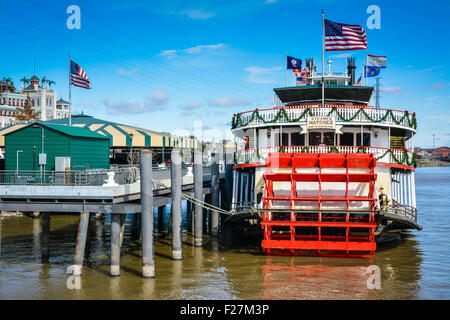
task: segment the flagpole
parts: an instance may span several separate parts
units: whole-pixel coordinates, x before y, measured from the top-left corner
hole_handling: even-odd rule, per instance
[[[288,85],[288,75],[287,60],[287,52],[286,55],[286,61],[285,59],[286,63],[286,71],[285,78],[286,88]]]
[[[324,45],[325,38],[325,34],[324,15],[324,9],[322,9],[322,105],[324,105],[324,59],[325,43]]]
[[[70,52],[69,55],[69,126],[71,126],[71,61]]]
[[[366,69],[368,65],[368,52],[366,52],[366,59],[365,72],[366,78],[365,76],[366,80],[365,78],[366,82],[365,84],[367,87],[367,71]]]

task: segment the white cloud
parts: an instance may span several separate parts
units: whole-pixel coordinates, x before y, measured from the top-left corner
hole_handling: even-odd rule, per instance
[[[337,54],[329,56],[329,58],[347,58],[352,56],[352,53],[340,53],[342,54]]]
[[[251,66],[244,69],[246,71],[250,74],[249,75],[247,79],[249,82],[258,83],[276,83],[277,81],[276,77],[277,73],[282,70],[282,67],[276,67],[264,68],[255,66]]]
[[[205,20],[210,18],[216,15],[215,13],[211,12],[207,12],[201,9],[188,9],[181,12],[182,15],[186,15],[191,19],[198,19]]]
[[[380,88],[380,91],[383,92],[391,93],[395,95],[400,95],[402,93],[402,89],[401,87],[391,86],[389,87],[384,87]]]
[[[160,52],[160,55],[168,58],[172,58],[182,53],[193,54],[198,54],[206,50],[215,50],[222,49],[226,47],[226,45],[222,43],[217,43],[219,44],[207,45],[199,45],[192,47],[184,49],[176,50],[164,50]]]
[[[447,84],[442,82],[439,82],[435,83],[429,86],[430,88],[437,89],[441,89],[446,87],[447,85]]]
[[[140,66],[138,66],[130,70],[127,70],[123,68],[119,68],[118,72],[116,72],[120,75],[130,75],[134,74],[138,72],[140,68]]]
[[[105,106],[108,112],[115,113],[115,114],[122,113],[128,113],[137,114],[150,112],[162,110],[166,108],[169,98],[167,92],[163,90],[153,90],[150,94],[144,101],[138,101],[133,99],[125,100],[113,100],[109,98],[106,98],[101,101],[101,104]]]
[[[227,107],[231,106],[244,105],[249,103],[245,100],[241,98],[237,97],[232,97],[224,96],[226,97],[219,98],[209,102],[208,104],[209,106],[222,107]]]

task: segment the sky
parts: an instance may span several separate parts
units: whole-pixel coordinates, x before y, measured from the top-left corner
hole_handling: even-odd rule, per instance
[[[202,0],[129,1],[0,0],[0,78],[11,77],[18,88],[22,77],[30,77],[35,73],[40,79],[44,76],[56,82],[53,87],[61,98],[69,100],[68,74],[69,56],[84,69],[91,81],[92,90],[72,87],[72,101],[74,114],[83,113],[103,119],[154,130],[175,133],[192,133],[194,126],[201,122],[204,129],[229,138],[232,117],[234,113],[273,107],[273,88],[286,86],[286,55],[302,59],[313,57],[321,70],[322,38],[322,22],[321,9],[325,9],[325,18],[336,22],[362,25],[367,33],[368,50],[326,52],[325,61],[332,60],[332,71],[346,72],[346,57],[356,57],[356,76],[361,74],[366,53],[387,56],[387,68],[381,71],[381,108],[416,111],[418,123],[416,146],[432,147],[434,133],[436,147],[450,144],[450,73],[448,59],[450,34],[447,25],[450,1],[431,0],[427,1],[327,0],[312,1],[300,0]],[[380,29],[369,29],[367,22],[373,13],[367,10],[372,4],[380,7]],[[71,4],[80,8],[80,29],[68,29],[67,21],[72,21],[73,11],[66,11]],[[375,80],[370,78],[367,85],[374,85]]]

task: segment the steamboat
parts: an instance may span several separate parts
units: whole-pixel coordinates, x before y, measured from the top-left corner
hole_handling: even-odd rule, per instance
[[[318,73],[313,59],[306,59],[308,76],[305,84],[274,89],[274,108],[246,111],[234,115],[232,121],[232,131],[239,145],[234,155],[232,203],[236,214],[231,219],[259,225],[263,230],[262,249],[268,254],[310,255],[360,257],[373,256],[379,242],[394,238],[406,229],[421,229],[417,222],[417,217],[414,174],[416,163],[414,149],[414,137],[417,126],[416,115],[407,111],[370,106],[375,87],[361,85],[361,81],[355,81],[355,58],[348,58],[347,71],[341,74],[331,73],[331,60],[327,72]]]

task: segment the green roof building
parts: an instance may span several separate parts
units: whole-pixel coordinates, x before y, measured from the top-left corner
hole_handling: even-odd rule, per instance
[[[39,155],[42,150],[42,140],[44,141],[44,152],[46,155],[46,163],[45,170],[55,170],[55,157],[70,157],[71,170],[96,169],[109,169],[109,138],[85,128],[79,127],[71,127],[63,125],[47,124],[41,122],[26,125],[17,130],[5,134],[5,170],[24,170],[39,170]],[[44,138],[42,139],[42,130],[44,134]]]

